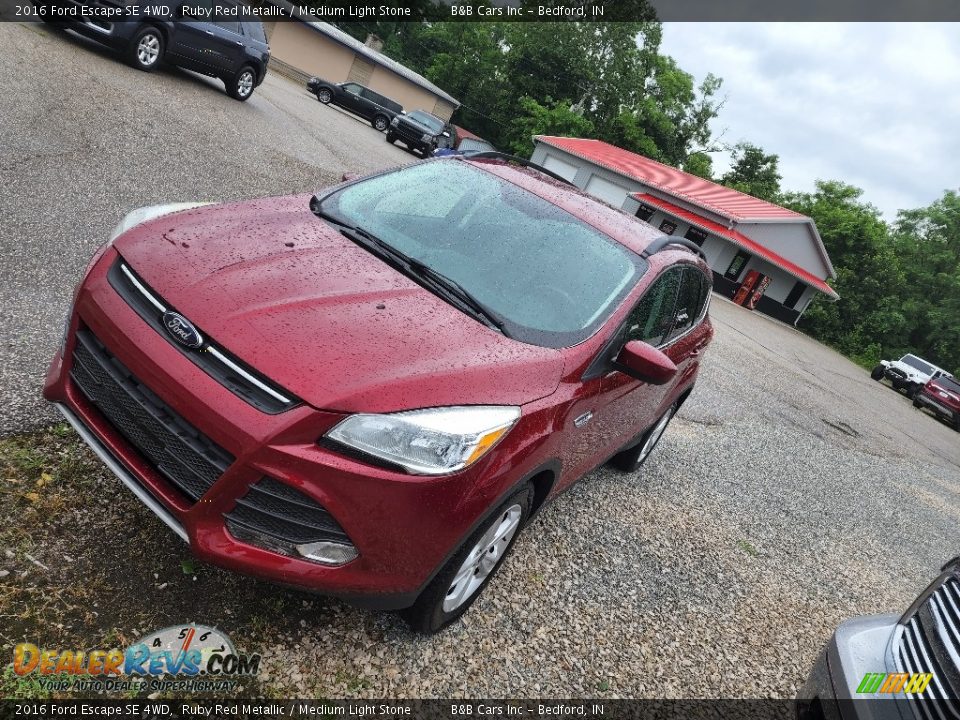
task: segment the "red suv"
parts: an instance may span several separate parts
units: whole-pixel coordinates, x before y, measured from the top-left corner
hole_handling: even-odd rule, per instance
[[[703,352],[714,332],[707,317],[711,273],[691,242],[661,235],[648,225],[551,178],[547,170],[494,159],[437,158],[335,186],[317,195],[271,198],[233,204],[144,208],[129,215],[92,260],[76,292],[63,343],[48,372],[44,392],[120,479],[203,560],[256,576],[388,609],[402,609],[413,628],[433,633],[463,614],[492,576],[522,528],[541,507],[587,472],[608,460],[629,472],[643,463],[694,386]]]
[[[926,383],[915,395],[913,401],[914,407],[928,409],[951,424],[954,429],[960,432],[960,381],[951,376],[943,375]]]

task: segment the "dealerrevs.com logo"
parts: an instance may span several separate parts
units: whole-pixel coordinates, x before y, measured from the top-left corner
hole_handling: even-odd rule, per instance
[[[112,692],[175,690],[193,692],[232,690],[238,683],[237,678],[256,675],[259,671],[260,654],[238,654],[229,636],[215,628],[192,623],[165,628],[147,635],[125,649],[94,650],[44,649],[29,643],[21,643],[14,648],[13,670],[18,675],[36,674],[43,688],[55,691],[79,691]]]

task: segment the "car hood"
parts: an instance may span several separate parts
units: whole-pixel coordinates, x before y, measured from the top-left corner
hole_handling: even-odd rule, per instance
[[[548,395],[558,387],[564,366],[561,352],[513,341],[462,313],[343,236],[336,228],[310,213],[308,195],[191,209],[144,223],[119,236],[114,246],[132,268],[171,306],[191,320],[205,334],[280,385],[317,408],[355,412],[384,412],[457,404],[522,404]]]
[[[433,136],[440,134],[441,131],[437,131],[423,124],[408,116],[403,115],[399,116],[399,122],[407,124],[423,133]]]

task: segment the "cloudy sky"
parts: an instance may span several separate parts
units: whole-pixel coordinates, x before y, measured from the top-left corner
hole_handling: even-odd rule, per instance
[[[839,179],[864,189],[864,198],[882,210],[886,218],[893,219],[898,209],[928,205],[948,188],[960,189],[960,24],[859,24],[665,23],[662,52],[671,56],[699,82],[708,71],[722,77],[727,102],[712,126],[715,134],[725,129],[724,141],[730,144],[745,139],[779,155],[783,189],[812,191],[815,179]],[[714,169],[721,171],[728,167],[728,157],[714,156]]]

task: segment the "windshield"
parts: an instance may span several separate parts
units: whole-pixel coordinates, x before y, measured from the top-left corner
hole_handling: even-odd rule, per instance
[[[908,354],[901,358],[901,362],[914,368],[927,375],[932,375],[934,371],[934,367],[915,356]]]
[[[451,158],[422,163],[365,180],[333,193],[322,201],[322,210],[350,225],[361,227],[389,245],[456,282],[499,318],[507,335],[521,341],[553,348],[575,345],[594,333],[647,268],[645,262],[636,254],[555,205],[472,165]]]
[[[437,118],[427,113],[419,111],[414,111],[407,116],[420,124],[428,127],[435,132],[440,132],[443,128],[443,122]]]

